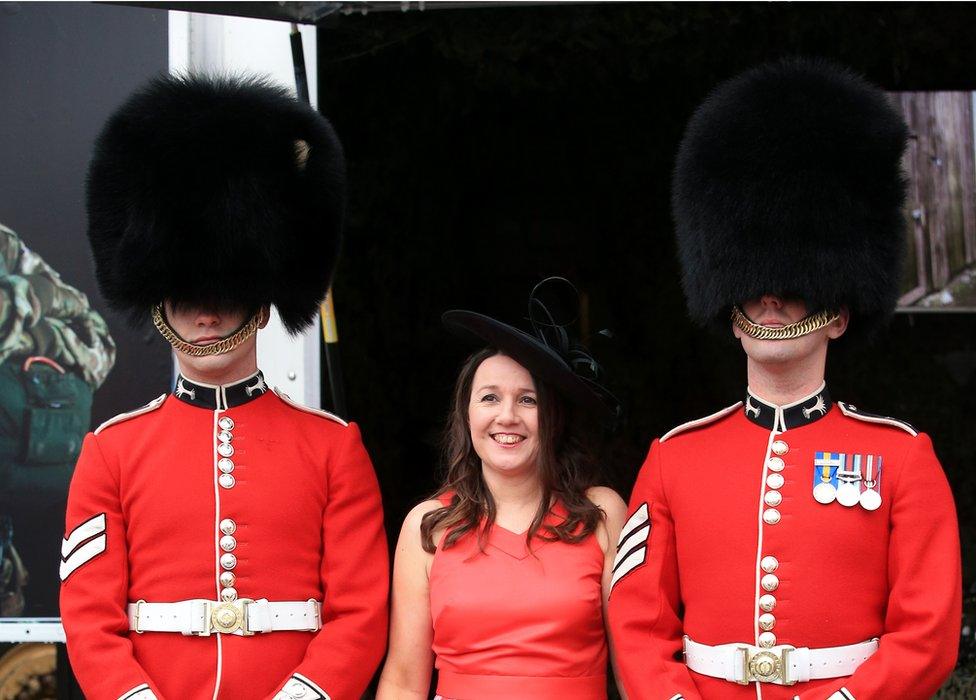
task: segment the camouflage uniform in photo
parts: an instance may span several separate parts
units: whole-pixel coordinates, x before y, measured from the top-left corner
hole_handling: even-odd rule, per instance
[[[14,231],[0,223],[0,511],[16,534],[8,532],[8,539],[17,542],[28,573],[45,577],[34,562],[48,562],[52,557],[34,557],[33,548],[40,540],[51,539],[51,547],[57,547],[56,535],[46,538],[40,533],[50,528],[40,524],[39,515],[50,509],[60,517],[74,465],[89,425],[93,392],[103,383],[115,361],[116,349],[103,317],[91,308],[85,294],[61,280],[60,275],[24,244]],[[3,616],[19,614],[8,607]],[[58,582],[53,570],[50,576],[53,586]],[[60,529],[60,523],[52,523],[51,532]],[[21,574],[9,581],[26,579]]]

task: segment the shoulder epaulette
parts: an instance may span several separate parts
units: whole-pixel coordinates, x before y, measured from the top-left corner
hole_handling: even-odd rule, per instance
[[[158,397],[147,404],[139,408],[132,411],[120,414],[102,423],[99,427],[95,429],[94,434],[97,435],[107,427],[123,422],[155,410],[162,406],[168,394],[163,394]]]
[[[888,425],[902,429],[914,437],[917,437],[918,431],[910,424],[901,420],[886,416],[864,412],[851,405],[846,404],[838,401],[838,405],[843,415],[863,421],[871,423]]]
[[[659,442],[663,442],[676,435],[691,429],[706,425],[715,421],[729,414],[742,406],[742,400],[736,403],[710,415],[684,423],[670,430],[660,438]]]
[[[348,422],[333,414],[324,410],[309,407],[295,401],[277,387],[273,387],[273,391],[279,398],[292,407],[305,412],[329,419],[345,427],[348,427]]]

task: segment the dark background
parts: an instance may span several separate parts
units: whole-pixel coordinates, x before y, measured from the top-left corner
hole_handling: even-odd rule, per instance
[[[350,416],[360,422],[380,477],[392,547],[405,512],[437,486],[438,441],[457,368],[469,349],[441,329],[438,316],[447,308],[469,308],[517,322],[526,317],[526,294],[543,275],[558,273],[571,277],[588,299],[587,334],[628,414],[602,450],[607,481],[627,497],[652,436],[742,399],[745,385],[745,360],[738,346],[693,327],[684,315],[669,212],[669,179],[678,142],[692,109],[717,82],[759,61],[795,54],[828,56],[851,65],[888,90],[976,89],[976,52],[971,38],[976,10],[966,5],[735,4],[551,5],[378,13],[333,17],[318,34],[320,105],[335,123],[348,152],[351,189],[346,245],[335,288]],[[976,388],[976,314],[899,315],[868,349],[835,348],[828,363],[828,378],[833,398],[909,421],[932,436],[953,488],[960,516],[970,622],[976,563],[976,455],[972,435]],[[963,661],[974,669],[971,627]],[[615,332],[612,341],[594,335],[604,327]]]

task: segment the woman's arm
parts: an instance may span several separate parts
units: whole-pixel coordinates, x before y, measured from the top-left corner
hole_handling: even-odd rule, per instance
[[[617,493],[608,487],[594,487],[587,490],[587,497],[606,514],[602,526],[597,529],[597,535],[601,546],[604,552],[604,568],[602,582],[602,593],[604,621],[607,621],[607,606],[614,561],[616,552],[616,545],[622,527],[627,517],[627,507],[625,503]],[[611,664],[615,678],[619,678],[612,639],[608,631],[607,635]],[[622,685],[618,682],[617,687],[621,697],[627,700]]]
[[[377,700],[427,700],[433,663],[432,641],[433,633],[430,609],[428,576],[433,555],[424,551],[421,544],[420,526],[423,515],[442,506],[437,500],[430,500],[415,506],[404,520],[396,549],[393,576],[392,608],[389,652],[379,682]]]

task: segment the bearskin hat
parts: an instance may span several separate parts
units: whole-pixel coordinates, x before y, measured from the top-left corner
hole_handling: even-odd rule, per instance
[[[850,333],[865,336],[886,319],[896,304],[905,239],[904,199],[906,186],[900,163],[907,138],[907,125],[883,92],[848,69],[823,60],[789,59],[756,67],[718,86],[696,110],[681,141],[674,174],[672,204],[684,289],[691,318],[703,324],[720,322],[727,331],[730,306],[769,293],[801,297],[811,311],[847,306],[851,312]]]
[[[345,164],[341,146],[329,122],[308,105],[295,99],[283,88],[257,77],[166,76],[155,79],[131,96],[109,119],[96,141],[87,179],[88,234],[94,257],[99,288],[111,307],[129,314],[132,322],[141,324],[153,306],[165,299],[182,304],[257,308],[268,303],[276,306],[285,328],[293,334],[310,325],[328,289],[340,247],[345,197]]]

